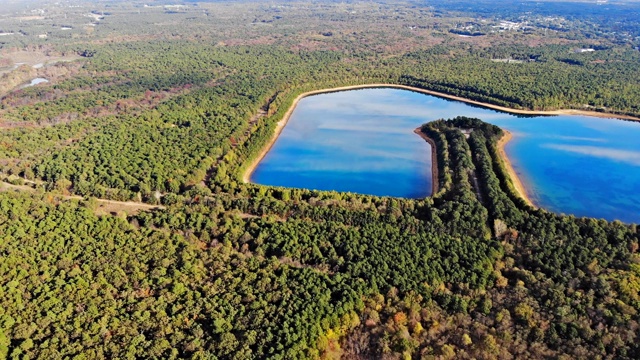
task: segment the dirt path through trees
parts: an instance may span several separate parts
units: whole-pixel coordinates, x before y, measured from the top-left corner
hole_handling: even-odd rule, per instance
[[[103,199],[95,199],[96,203],[93,209],[94,212],[99,215],[103,215],[121,212],[122,211],[129,215],[134,214],[142,210],[164,209],[165,207],[161,205],[153,205],[140,202],[126,201],[119,201]],[[37,191],[33,187],[26,185],[16,185],[1,181],[0,184],[0,191],[24,191],[34,193]],[[84,200],[83,196],[73,195],[68,195],[56,194],[54,195],[69,200]]]

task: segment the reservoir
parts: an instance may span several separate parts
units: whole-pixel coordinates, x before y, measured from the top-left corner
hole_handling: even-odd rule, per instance
[[[287,124],[271,149],[252,174],[251,181],[259,184],[325,190],[333,190],[394,197],[419,198],[431,195],[431,152],[429,144],[412,131],[427,121],[458,116],[476,117],[510,131],[514,137],[506,146],[507,155],[534,204],[553,212],[640,223],[640,142],[640,123],[584,116],[547,116],[523,117],[411,91],[391,88],[370,88],[313,95],[300,100]]]

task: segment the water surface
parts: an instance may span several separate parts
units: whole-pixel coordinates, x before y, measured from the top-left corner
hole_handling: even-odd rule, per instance
[[[375,88],[314,95],[301,100],[275,144],[253,173],[251,180],[260,184],[326,190],[347,191],[374,195],[416,198],[431,195],[431,162],[429,145],[412,131],[427,121],[461,115],[479,118],[513,132],[514,138],[505,149],[534,204],[555,212],[630,222],[640,222],[640,167],[640,123],[582,116],[522,117],[401,89]]]
[[[375,195],[417,198],[429,196],[431,192],[431,152],[429,144],[412,132],[416,127],[430,119],[421,111],[413,112],[407,107],[398,110],[398,100],[402,101],[402,106],[411,106],[412,92],[384,89],[368,89],[364,90],[322,94],[305,98],[299,102],[289,121],[271,150],[258,166],[252,175],[252,181],[262,184],[325,190],[345,191]]]
[[[43,78],[33,78],[30,83],[23,86],[24,88],[34,86],[38,84],[50,82],[47,79]]]

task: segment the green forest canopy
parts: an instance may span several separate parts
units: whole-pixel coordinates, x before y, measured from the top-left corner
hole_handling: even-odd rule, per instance
[[[640,357],[637,334],[640,285],[637,226],[556,214],[529,207],[515,192],[495,147],[503,131],[478,119],[458,118],[427,123],[421,130],[437,144],[440,192],[433,197],[417,200],[258,186],[241,182],[240,174],[271,137],[275,126],[299,93],[335,86],[384,82],[414,86],[515,108],[532,109],[577,108],[640,115],[638,52],[618,38],[595,34],[586,19],[566,21],[566,30],[543,42],[541,28],[527,32],[489,34],[476,40],[463,40],[448,31],[461,18],[471,19],[473,14],[401,7],[405,12],[378,4],[354,4],[343,13],[337,5],[273,8],[234,3],[211,10],[205,3],[179,11],[151,8],[141,21],[136,9],[116,4],[92,32],[51,33],[51,46],[24,34],[28,51],[81,54],[82,60],[45,66],[52,83],[6,93],[0,101],[0,175],[31,192],[1,192],[0,202],[0,358],[232,358],[439,357],[482,358],[513,357]],[[97,216],[95,198],[163,203],[167,208],[137,213]],[[575,48],[598,45],[598,52],[574,53]],[[175,22],[150,35],[149,26]],[[457,129],[474,128],[469,140]],[[468,179],[473,173],[480,180],[478,189]],[[528,61],[521,63],[494,62],[506,58]],[[408,31],[406,21],[423,26]],[[241,16],[250,26],[232,23]],[[40,31],[41,22],[24,25]],[[379,29],[371,28],[371,18],[378,19]]]

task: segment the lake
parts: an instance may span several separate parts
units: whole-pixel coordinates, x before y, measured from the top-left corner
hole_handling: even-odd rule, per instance
[[[431,192],[431,157],[429,145],[412,131],[427,121],[458,116],[476,117],[512,132],[513,140],[505,146],[507,153],[529,196],[536,205],[555,212],[630,222],[640,222],[640,171],[640,123],[583,116],[553,116],[523,117],[411,91],[391,88],[369,88],[316,95],[304,98],[299,102],[288,123],[269,152],[256,168],[250,180],[259,184],[325,190],[345,191],[383,196],[414,198],[429,196]]]

